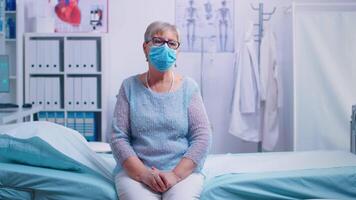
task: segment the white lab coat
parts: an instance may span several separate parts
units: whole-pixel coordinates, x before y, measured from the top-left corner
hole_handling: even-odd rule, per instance
[[[281,80],[280,76],[279,67],[277,61],[276,38],[269,24],[267,22],[264,29],[264,36],[262,39],[260,49],[260,73],[261,93],[261,97],[263,102],[262,107],[263,112],[262,117],[262,145],[263,149],[271,151],[273,150],[278,140],[279,134],[279,109],[282,105],[282,97]]]
[[[247,141],[257,142],[260,141],[260,89],[257,54],[256,52],[253,34],[253,25],[252,22],[245,36],[245,39],[241,49],[236,56],[235,65],[236,70],[235,85],[232,106],[232,110],[229,129],[229,133]]]

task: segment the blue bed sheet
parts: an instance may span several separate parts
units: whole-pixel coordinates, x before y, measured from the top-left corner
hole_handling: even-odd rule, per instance
[[[112,200],[117,200],[114,184],[111,184],[104,180],[97,177],[97,176],[90,174],[59,170],[8,163],[0,162],[0,199],[16,199],[20,194],[26,200],[31,196],[31,199],[39,200],[58,199],[85,200],[89,199]]]
[[[225,200],[229,199],[240,200],[249,200],[254,199],[265,200],[275,199],[273,200],[286,199],[290,200],[294,199],[356,199],[356,167],[336,167],[338,168],[315,169],[279,172],[257,173],[228,174],[216,177],[206,182],[201,196],[201,200]]]
[[[0,199],[5,200],[9,199],[14,200],[30,200],[34,199],[34,195],[32,191],[30,190],[23,189],[19,188],[15,188],[11,187],[12,188],[6,187],[1,187],[0,185]]]

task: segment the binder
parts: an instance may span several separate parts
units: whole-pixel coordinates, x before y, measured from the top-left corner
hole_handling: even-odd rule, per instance
[[[78,40],[73,40],[73,44],[74,46],[72,47],[74,52],[73,51],[73,55],[74,69],[73,67],[74,72],[82,72],[81,59],[81,42]]]
[[[83,68],[82,68],[84,72],[96,72],[97,70],[97,44],[96,40],[82,40],[81,43],[81,61]]]
[[[55,112],[47,112],[47,121],[54,123],[55,123],[56,119]]]
[[[82,109],[82,82],[81,77],[75,77],[74,80],[74,109]]]
[[[85,136],[84,133],[84,113],[82,112],[76,112],[75,117],[75,129],[84,136]]]
[[[96,77],[89,77],[88,80],[88,84],[90,88],[90,90],[88,92],[90,97],[88,98],[90,99],[89,104],[89,108],[92,109],[97,109],[98,107],[98,92],[97,87],[98,81]]]
[[[95,141],[96,136],[95,131],[95,116],[93,112],[87,112],[86,114],[85,112],[84,124],[85,138],[89,141]]]
[[[82,73],[86,73],[89,72],[90,68],[89,70],[89,60],[90,54],[89,56],[88,51],[87,40],[84,40],[80,41],[80,50],[81,48],[80,55],[80,60],[82,67],[81,65],[82,70],[81,71]]]
[[[94,72],[98,71],[98,65],[97,67],[98,61],[97,57],[98,55],[98,48],[97,41],[95,40],[88,40],[86,46],[87,46],[88,56],[87,55],[88,59],[90,72]]]
[[[37,79],[33,77],[30,77],[29,86],[30,90],[29,88],[29,102],[33,105],[38,105],[37,98]]]
[[[67,109],[74,109],[74,78],[72,77],[68,77],[67,80],[66,88],[65,93],[66,91],[65,96],[65,102]]]
[[[67,117],[67,127],[75,130],[76,126],[75,128],[75,113],[73,112],[68,112]]]
[[[36,55],[37,67],[36,72],[38,72],[43,73],[44,71],[44,55],[43,57],[44,53],[43,48],[44,47],[43,42],[42,40],[37,40],[36,51],[37,49]]]
[[[42,46],[42,52],[43,66],[43,72],[47,73],[51,73],[51,40],[41,40]]]
[[[59,40],[51,40],[50,43],[50,58],[51,72],[56,73],[58,73],[60,70],[60,53],[59,49],[60,45]]]
[[[91,87],[90,89],[90,84],[87,77],[83,77],[82,80],[82,108],[85,109],[90,109],[90,93]]]
[[[47,110],[51,110],[52,108],[53,101],[52,96],[53,90],[52,81],[53,83],[52,79],[54,78],[41,78],[44,80],[44,84],[43,87],[45,88],[44,97],[45,104],[44,109]]]
[[[81,45],[85,43],[80,40],[68,40],[67,43],[67,51],[66,55],[67,65],[68,72],[75,73],[84,73],[87,67],[83,67],[88,65],[85,64],[85,61],[88,57],[87,53],[87,49],[86,46],[83,46]]]
[[[29,65],[28,68],[30,73],[36,73],[37,71],[37,41],[35,40],[29,40],[28,47],[28,61]]]
[[[56,112],[55,115],[55,123],[59,124],[60,125],[64,126],[64,112]]]
[[[52,85],[51,83],[52,90],[51,88],[52,94],[51,96],[52,100],[52,109],[57,110],[55,109],[60,109],[60,78],[58,77],[53,77],[55,78],[51,78]]]
[[[45,112],[39,112],[38,115],[38,120],[41,121],[47,121],[47,113]]]
[[[66,54],[65,53],[66,63],[66,71],[70,73],[74,72],[75,70],[74,66],[75,64],[74,60],[75,54],[74,55],[75,51],[75,48],[74,50],[75,45],[75,41],[71,40],[67,40]]]
[[[35,85],[37,85],[36,92],[37,105],[41,106],[43,110],[44,108],[45,110],[45,100],[44,96],[45,90],[45,83],[44,78],[40,77],[37,77],[36,80],[37,80],[37,84]]]

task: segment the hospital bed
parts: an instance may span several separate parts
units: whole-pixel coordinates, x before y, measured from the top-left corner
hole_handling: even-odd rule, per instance
[[[60,126],[46,122],[31,122],[11,126],[0,126],[0,199],[40,200],[45,199],[111,199],[117,199],[113,179],[113,173],[115,166],[115,161],[111,154],[97,154],[92,151],[84,139],[78,133]],[[239,154],[209,155],[203,169],[206,179],[201,196],[201,200],[252,199],[356,199],[356,155],[347,152],[335,151],[312,151],[308,152],[253,153]],[[14,137],[23,131],[32,132],[31,134],[27,133],[20,141],[37,145],[51,152],[48,156],[55,156],[63,160],[66,165],[56,167],[56,162],[42,163],[28,163],[20,159],[15,162],[5,155],[6,144],[10,135]],[[33,137],[42,139],[40,143],[36,140],[29,140]],[[22,146],[17,143],[11,140],[13,146]],[[44,133],[52,135],[46,138]],[[60,143],[66,143],[63,147]]]

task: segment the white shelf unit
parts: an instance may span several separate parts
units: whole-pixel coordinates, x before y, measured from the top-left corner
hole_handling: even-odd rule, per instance
[[[0,103],[14,103],[20,106],[24,105],[23,104],[23,57],[23,37],[25,21],[23,0],[16,0],[16,11],[9,11],[5,10],[5,6],[6,0],[0,0],[0,4],[3,4],[0,7],[0,18],[2,26],[0,29],[0,54],[9,56],[9,62],[10,70],[9,68],[10,88],[10,92],[6,93],[0,93]],[[7,38],[6,30],[7,18],[13,18],[15,25],[15,38]]]
[[[60,112],[64,113],[64,125],[73,129],[72,118],[74,112],[76,117],[84,113],[93,113],[95,118],[95,141],[105,141],[105,123],[102,123],[106,116],[103,108],[106,108],[103,92],[104,70],[105,62],[104,64],[103,53],[105,42],[105,34],[63,34],[55,33],[51,34],[35,33],[27,33],[24,38],[25,42],[25,61],[24,70],[25,102],[43,106],[43,111],[50,112]],[[42,86],[36,87],[39,85],[45,85],[43,90]],[[52,103],[57,101],[57,105]],[[83,133],[84,137],[87,134]]]

